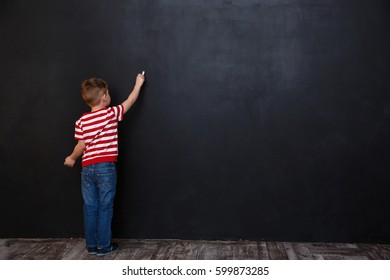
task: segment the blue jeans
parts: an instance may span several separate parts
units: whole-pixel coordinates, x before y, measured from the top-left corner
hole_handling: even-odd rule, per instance
[[[117,174],[115,162],[106,162],[90,165],[82,168],[82,194],[84,202],[84,223],[85,235],[87,247],[94,247],[103,248],[109,246],[111,242],[111,223],[113,215],[113,203],[116,191]]]

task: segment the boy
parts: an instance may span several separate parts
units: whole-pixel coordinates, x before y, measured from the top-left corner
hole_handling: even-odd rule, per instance
[[[118,152],[118,134],[117,132],[118,122],[122,120],[123,116],[137,100],[142,86],[145,80],[144,73],[137,75],[135,85],[133,90],[122,104],[114,107],[109,107],[111,100],[108,89],[108,85],[104,80],[96,78],[91,78],[84,81],[81,86],[81,94],[83,99],[91,109],[91,112],[84,113],[76,122],[75,127],[75,138],[78,142],[71,155],[65,159],[64,166],[73,167],[78,157],[82,155],[82,180],[81,184],[84,203],[84,222],[86,245],[89,254],[95,254],[102,256],[113,252],[118,249],[118,245],[111,242],[111,224],[113,213],[113,203],[116,190],[117,173],[116,172],[116,164]]]

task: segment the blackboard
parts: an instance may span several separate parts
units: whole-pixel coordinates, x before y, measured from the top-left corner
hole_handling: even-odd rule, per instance
[[[80,84],[84,79],[95,76],[105,79],[109,85],[113,104],[121,103],[132,89],[136,74],[145,69],[147,78],[139,99],[120,125],[119,138],[118,185],[113,225],[113,236],[118,238],[239,239],[292,241],[390,242],[389,166],[390,84],[390,41],[389,26],[390,6],[387,1],[286,0],[106,1],[18,1],[1,1],[0,8],[0,71],[1,83],[0,122],[1,180],[0,213],[2,222],[0,237],[78,237],[83,235],[80,184],[80,163],[72,169],[64,168],[63,162],[74,146],[73,132],[75,120],[89,108],[80,99]]]

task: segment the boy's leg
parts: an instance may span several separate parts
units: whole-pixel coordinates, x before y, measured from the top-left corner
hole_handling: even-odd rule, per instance
[[[84,202],[84,225],[86,244],[88,248],[97,248],[97,237],[98,215],[98,200],[99,202],[98,193],[98,189],[94,181],[94,170],[93,166],[88,166],[83,168],[82,173],[82,194]]]
[[[97,172],[99,195],[98,221],[97,238],[97,248],[105,248],[110,246],[111,242],[111,225],[113,214],[113,204],[116,191],[117,175],[116,167],[115,163],[103,163],[99,164],[99,168]]]

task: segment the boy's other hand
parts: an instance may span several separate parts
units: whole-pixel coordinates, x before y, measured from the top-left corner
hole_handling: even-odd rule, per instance
[[[73,167],[75,163],[75,160],[73,159],[69,156],[65,159],[64,165],[68,167]]]

